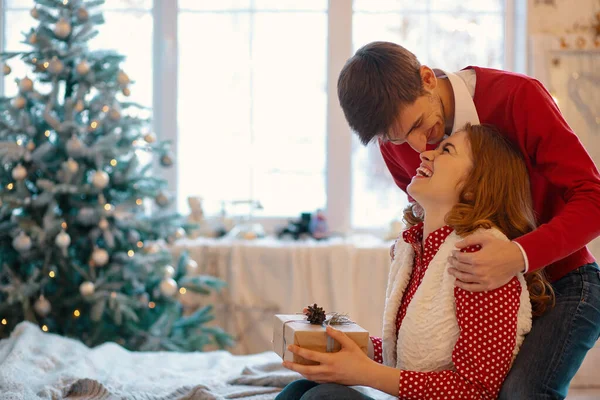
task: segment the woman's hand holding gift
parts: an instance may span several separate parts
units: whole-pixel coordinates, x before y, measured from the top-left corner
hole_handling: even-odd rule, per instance
[[[283,366],[293,371],[300,373],[307,379],[320,383],[332,382],[350,386],[357,385],[366,385],[371,375],[373,368],[379,365],[370,359],[360,348],[357,344],[344,333],[327,325],[326,331],[329,336],[340,343],[342,347],[340,351],[335,353],[324,353],[302,348],[296,345],[289,345],[288,350],[295,354],[312,361],[319,362],[321,365],[303,365],[287,361],[283,361]]]

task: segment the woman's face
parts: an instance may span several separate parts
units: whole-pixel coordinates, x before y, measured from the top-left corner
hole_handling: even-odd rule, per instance
[[[439,207],[450,208],[458,202],[463,180],[467,177],[473,166],[471,150],[466,131],[459,131],[441,142],[437,149],[420,153],[421,164],[407,189],[408,193],[427,210],[428,207]]]

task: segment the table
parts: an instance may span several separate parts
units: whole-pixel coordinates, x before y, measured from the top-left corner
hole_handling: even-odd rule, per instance
[[[296,313],[309,304],[316,303],[327,311],[347,313],[351,319],[369,331],[372,335],[381,336],[383,312],[390,260],[389,249],[391,243],[371,236],[356,236],[349,238],[336,238],[325,241],[280,241],[272,237],[248,241],[240,240],[200,238],[179,240],[170,247],[175,256],[186,250],[199,265],[199,273],[211,274],[224,280],[229,286],[218,295],[202,296],[188,292],[180,298],[183,304],[191,308],[211,303],[215,305],[216,323],[238,338],[237,346],[229,350],[235,354],[249,354],[272,350],[272,337],[273,315],[279,313]]]

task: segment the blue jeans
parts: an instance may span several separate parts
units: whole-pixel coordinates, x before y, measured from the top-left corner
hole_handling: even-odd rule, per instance
[[[343,385],[330,383],[324,384],[319,384],[315,382],[304,379],[289,383],[278,395],[275,400],[361,400],[374,400],[349,387]]]
[[[567,394],[569,383],[581,365],[588,350],[593,347],[600,335],[600,271],[596,262],[582,266],[553,283],[556,296],[556,306],[534,320],[531,332],[527,335],[518,355],[502,387],[500,394],[500,400],[511,400],[564,399]]]

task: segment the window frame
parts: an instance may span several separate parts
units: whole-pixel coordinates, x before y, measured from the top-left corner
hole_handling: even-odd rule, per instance
[[[352,232],[381,234],[388,227],[374,227],[370,229],[356,229],[351,226],[352,202],[352,137],[338,102],[336,83],[339,72],[348,58],[352,56],[352,34],[353,4],[352,0],[328,0],[327,82],[326,151],[326,203],[325,210],[328,220],[329,229],[333,232],[345,234]],[[153,23],[153,80],[153,129],[162,140],[171,140],[175,160],[177,158],[178,125],[177,127],[178,95],[178,24],[179,7],[177,2],[154,0],[152,9]],[[505,0],[504,15],[504,70],[526,73],[526,0]],[[287,218],[267,217],[253,217],[254,221],[262,224],[269,233],[275,232],[276,227],[285,225],[289,219],[298,218],[301,211],[312,212],[316,210],[298,210],[298,215],[292,215]],[[178,197],[178,162],[168,169],[161,169],[161,174],[168,182],[168,190]],[[5,26],[5,0],[0,0],[0,27]],[[4,49],[5,41],[4,30],[0,28],[0,52]],[[0,95],[4,94],[4,80],[0,78]],[[171,79],[161,79],[169,75]]]

